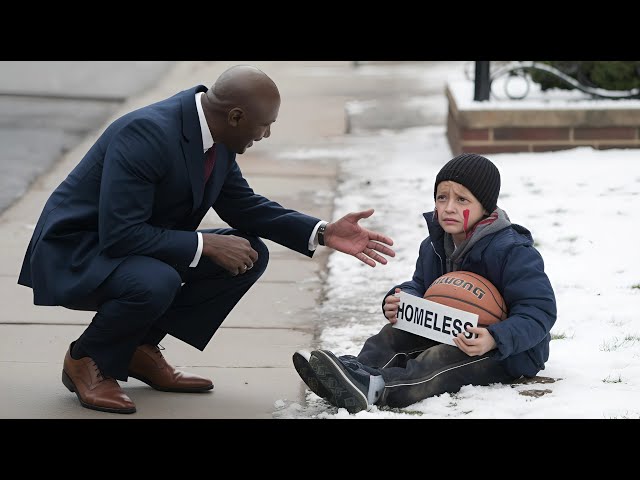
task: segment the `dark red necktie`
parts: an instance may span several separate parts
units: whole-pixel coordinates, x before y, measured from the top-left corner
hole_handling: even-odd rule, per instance
[[[207,182],[212,172],[215,163],[216,155],[216,145],[214,144],[206,153],[205,157],[204,174],[205,184]]]

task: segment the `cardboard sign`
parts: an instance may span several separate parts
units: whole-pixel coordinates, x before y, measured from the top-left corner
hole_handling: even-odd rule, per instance
[[[398,295],[400,299],[396,322],[393,327],[403,330],[443,343],[455,346],[452,338],[463,332],[468,339],[474,335],[466,331],[466,327],[477,327],[478,315],[411,295],[401,291]]]

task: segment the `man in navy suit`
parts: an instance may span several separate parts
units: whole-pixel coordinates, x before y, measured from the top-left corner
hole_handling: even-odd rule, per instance
[[[222,73],[210,90],[200,84],[167,99],[125,114],[110,125],[46,202],[25,255],[18,283],[32,288],[35,305],[55,305],[96,312],[89,326],[69,347],[64,358],[62,381],[86,408],[115,413],[134,413],[137,407],[117,383],[131,376],[160,391],[199,392],[213,389],[212,380],[174,369],[166,360],[157,345],[167,333],[203,351],[227,315],[266,269],[269,254],[261,236],[311,258],[319,244],[353,256],[371,266],[388,263],[382,254],[394,257],[391,238],[360,227],[358,221],[371,215],[373,210],[351,213],[331,223],[284,207],[254,192],[241,173],[235,158],[260,139],[269,137],[281,104],[277,85],[265,74],[253,66],[235,66]],[[196,230],[210,207],[232,228]]]

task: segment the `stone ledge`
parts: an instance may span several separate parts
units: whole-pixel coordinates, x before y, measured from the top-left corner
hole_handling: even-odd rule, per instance
[[[447,135],[452,152],[456,155],[465,152],[489,153],[524,152],[536,152],[560,150],[588,146],[598,149],[625,148],[640,148],[640,107],[610,108],[594,108],[593,102],[586,106],[577,105],[573,108],[561,108],[541,107],[537,110],[529,107],[521,109],[501,107],[493,109],[474,104],[473,108],[462,109],[448,85],[445,91],[449,105],[447,124]]]

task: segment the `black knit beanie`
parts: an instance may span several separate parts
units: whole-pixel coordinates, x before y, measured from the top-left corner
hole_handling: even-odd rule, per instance
[[[457,156],[451,160],[441,169],[436,178],[434,189],[434,200],[436,195],[437,187],[441,182],[449,180],[456,182],[466,187],[480,202],[490,215],[497,206],[497,201],[500,189],[500,174],[497,168],[491,161],[484,157],[473,153],[464,153]]]

